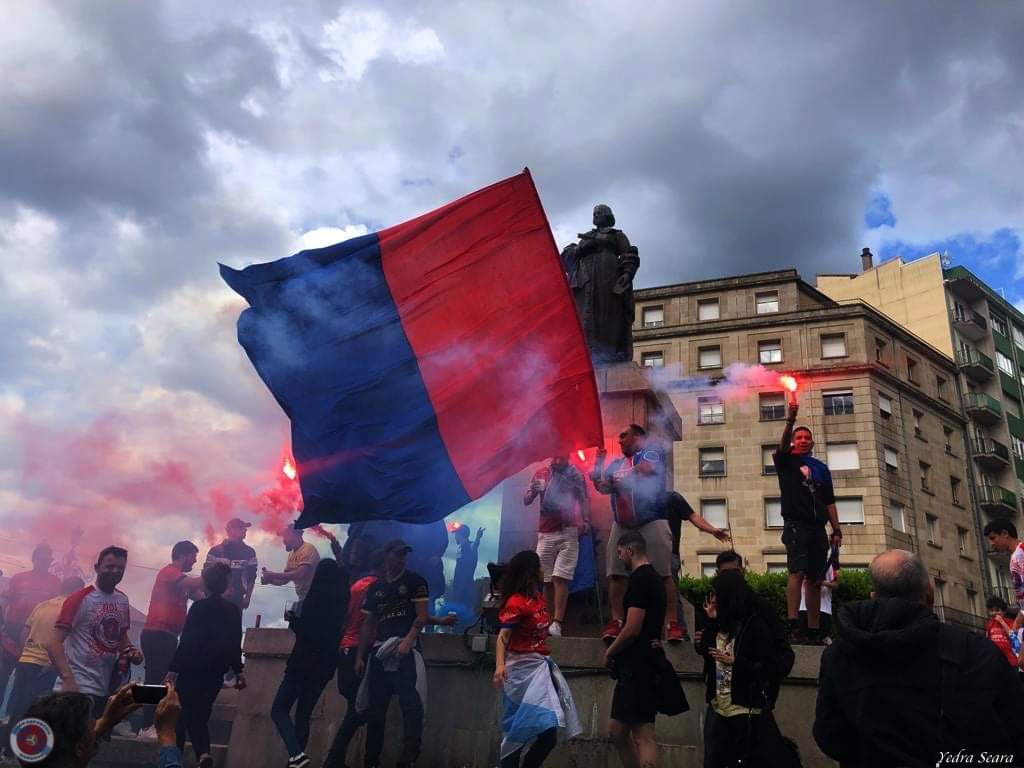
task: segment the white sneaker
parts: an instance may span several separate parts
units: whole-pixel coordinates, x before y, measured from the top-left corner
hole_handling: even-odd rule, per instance
[[[116,736],[123,739],[136,739],[136,733],[128,722],[120,722],[112,730],[112,735]]]
[[[548,631],[550,636],[558,637],[562,637],[562,627],[560,622],[556,621],[552,621],[549,626]]]
[[[137,735],[137,739],[144,741],[156,741],[158,737],[155,726],[150,726],[140,730]]]

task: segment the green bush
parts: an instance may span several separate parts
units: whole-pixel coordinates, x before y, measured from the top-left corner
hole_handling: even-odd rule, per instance
[[[747,571],[745,576],[753,591],[773,606],[781,620],[786,621],[786,585],[788,577],[786,573],[759,573]],[[837,587],[833,592],[833,614],[837,611],[841,604],[869,598],[871,587],[870,576],[866,570],[841,570]],[[682,595],[699,611],[707,595],[711,590],[711,577],[693,577],[684,575],[680,577],[679,588]]]

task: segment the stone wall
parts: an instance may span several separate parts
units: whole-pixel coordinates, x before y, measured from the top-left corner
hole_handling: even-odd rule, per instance
[[[497,765],[497,752],[500,741],[500,697],[492,687],[493,653],[473,654],[459,635],[425,635],[422,642],[428,670],[429,693],[422,755],[418,763],[421,768],[484,768]],[[293,638],[287,629],[248,630],[245,642],[249,688],[239,699],[228,755],[227,768],[255,768],[283,765],[288,758],[268,714]],[[551,768],[618,768],[615,751],[605,735],[613,683],[602,665],[603,644],[597,639],[551,638],[552,655],[568,678],[584,728],[584,734],[572,743],[560,745],[545,764]],[[688,644],[668,650],[670,658],[683,679],[691,711],[673,718],[660,717],[657,726],[661,757],[659,764],[671,768],[696,768],[702,764],[701,734],[704,708],[704,687],[700,676],[701,661]],[[782,731],[798,743],[806,767],[817,768],[835,765],[815,747],[811,734],[821,648],[799,647],[793,675],[783,687],[776,712]],[[342,717],[345,705],[332,681],[315,709],[308,751],[318,766]],[[401,716],[396,702],[389,711],[387,744],[382,763],[393,766],[401,736]],[[354,740],[347,765],[362,766],[362,736]]]

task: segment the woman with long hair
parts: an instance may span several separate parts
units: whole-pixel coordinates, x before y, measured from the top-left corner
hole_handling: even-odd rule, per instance
[[[721,573],[712,580],[712,592],[703,606],[710,622],[703,632],[696,650],[705,656],[706,697],[708,702],[704,734],[705,768],[728,768],[741,765],[799,766],[799,758],[792,742],[782,737],[772,713],[781,681],[792,665],[792,651],[781,635],[782,629],[769,623],[742,571],[732,570]]]
[[[502,721],[501,768],[538,768],[556,745],[558,728],[564,728],[571,739],[582,731],[571,694],[563,676],[552,660],[546,643],[550,621],[542,591],[543,579],[539,557],[534,551],[524,551],[515,555],[509,563],[500,583],[499,621],[501,625],[496,647],[496,663],[493,682],[504,694],[505,711]],[[532,741],[532,745],[523,757],[524,748]]]
[[[309,735],[311,714],[325,687],[335,672],[338,649],[345,623],[349,599],[348,579],[334,559],[324,559],[319,562],[308,593],[297,609],[288,616],[290,627],[295,634],[295,643],[286,664],[285,674],[272,704],[271,716],[289,754],[288,768],[304,768],[310,764],[310,759],[304,752]],[[291,720],[290,711],[295,704],[295,720]]]
[[[225,563],[215,563],[205,568],[202,575],[206,597],[196,601],[190,607],[176,651],[169,666],[168,679],[173,681],[181,701],[182,712],[177,727],[178,748],[183,751],[186,737],[191,740],[199,768],[212,768],[209,722],[213,706],[222,687],[225,673],[230,669],[235,672],[235,688],[242,689],[246,687],[241,658],[242,632],[242,617],[239,607],[222,597],[228,587],[231,574],[230,566]]]

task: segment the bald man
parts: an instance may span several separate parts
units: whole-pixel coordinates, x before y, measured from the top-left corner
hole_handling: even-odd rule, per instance
[[[961,749],[981,763],[980,753],[1024,755],[1024,730],[1016,723],[1024,709],[1024,689],[1017,675],[987,638],[939,621],[930,608],[932,587],[926,568],[916,553],[895,549],[878,555],[870,566],[873,589],[869,600],[842,605],[837,615],[838,637],[823,653],[813,734],[821,750],[847,768],[887,765],[932,767],[944,759],[940,753],[955,754]]]

